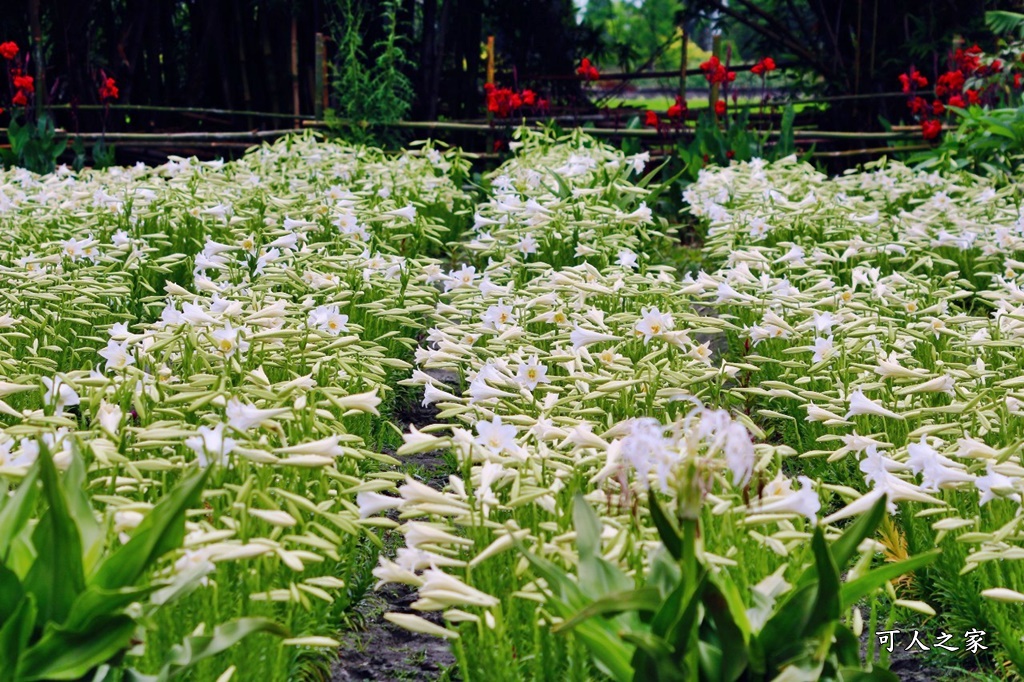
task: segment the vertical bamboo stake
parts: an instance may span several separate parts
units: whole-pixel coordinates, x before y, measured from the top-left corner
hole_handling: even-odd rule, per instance
[[[31,0],[29,4],[29,15],[32,38],[32,56],[35,72],[34,80],[35,90],[34,101],[35,113],[37,121],[45,111],[46,103],[46,93],[45,70],[43,66],[43,42],[41,24],[41,11],[40,0]]]
[[[486,83],[491,86],[494,86],[495,72],[495,39],[493,35],[487,36],[486,49],[487,60],[486,67]],[[493,135],[488,135],[487,140],[488,152],[494,152],[494,139]],[[488,110],[486,116],[488,124],[493,130],[493,112]]]
[[[293,112],[296,117],[295,122],[295,127],[300,127],[300,108],[299,85],[298,60],[298,48],[297,19],[293,13],[291,20],[291,29],[290,33],[291,47],[290,73],[292,84],[292,94]]]
[[[323,120],[327,100],[326,81],[326,60],[324,34],[318,31],[315,35],[315,83],[314,106],[314,115],[317,120]]]
[[[717,126],[718,118],[716,111],[716,106],[719,99],[720,84],[714,82],[710,87],[710,95],[709,99],[711,110],[712,120]],[[713,37],[712,50],[712,55],[721,58],[720,54],[721,50],[721,33],[715,33]]]
[[[494,84],[495,68],[495,53],[494,49],[495,41],[493,34],[487,38],[486,50],[487,56],[487,83],[492,85]]]
[[[680,67],[680,77],[679,94],[683,103],[686,103],[686,87],[688,60],[687,56],[688,52],[688,37],[681,25],[682,53]]]

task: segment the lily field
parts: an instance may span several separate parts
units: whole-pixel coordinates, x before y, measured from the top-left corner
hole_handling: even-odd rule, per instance
[[[647,154],[628,156],[577,131],[561,137],[521,130],[510,161],[480,177],[458,150],[427,142],[395,154],[298,135],[254,149],[232,163],[173,158],[163,165],[37,175],[17,169],[0,172],[0,604],[0,678],[7,680],[327,680],[341,640],[367,624],[366,598],[376,589],[404,589],[413,596],[381,616],[392,626],[447,640],[457,663],[442,678],[493,682],[539,680],[890,680],[890,655],[919,635],[916,660],[955,679],[1010,679],[1024,671],[1024,516],[1024,213],[1021,188],[965,174],[928,174],[888,160],[832,178],[793,158],[705,169],[684,194],[684,214],[672,214]],[[681,268],[679,229],[700,235],[699,264]],[[433,457],[439,477],[408,463]]]

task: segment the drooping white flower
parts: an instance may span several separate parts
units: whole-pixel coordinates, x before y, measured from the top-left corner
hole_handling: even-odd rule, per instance
[[[834,352],[833,335],[825,337],[816,337],[813,347],[813,351],[812,362],[818,363],[831,358]]]
[[[59,376],[40,378],[46,390],[44,394],[44,403],[54,406],[56,412],[59,413],[63,411],[64,407],[72,406],[76,406],[80,404],[80,399],[78,393]]]
[[[228,426],[240,432],[245,432],[267,420],[288,412],[288,408],[260,409],[251,404],[243,402],[237,398],[231,398],[228,402],[225,410]]]
[[[885,417],[902,420],[903,416],[896,413],[884,407],[879,403],[871,400],[865,396],[862,390],[858,389],[849,395],[849,410],[845,417],[847,419],[856,415],[869,415]]]
[[[229,456],[236,446],[235,440],[224,436],[225,423],[219,423],[214,427],[200,426],[197,433],[185,440],[185,445],[195,453],[201,466],[206,467],[212,463],[222,466],[230,466],[231,462]]]
[[[821,508],[819,496],[813,487],[814,483],[809,477],[801,475],[798,479],[801,486],[799,490],[793,491],[788,481],[785,485],[776,487],[779,493],[778,499],[763,502],[750,508],[751,513],[793,513],[806,516],[812,523],[816,521],[817,515]]]

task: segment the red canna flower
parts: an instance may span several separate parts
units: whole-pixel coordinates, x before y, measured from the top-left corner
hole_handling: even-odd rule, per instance
[[[1022,74],[1018,72],[1019,73],[1014,73],[1013,78],[1013,87],[1018,89],[1021,88],[1022,82]]]
[[[939,100],[935,100],[932,104],[932,110],[933,114],[937,116],[942,115],[945,111],[945,105]]]
[[[908,101],[908,107],[914,115],[919,115],[928,110],[929,106],[926,100],[919,96],[916,96]]]
[[[756,75],[763,75],[776,69],[776,64],[773,58],[769,57],[764,57],[751,68],[751,72]]]
[[[16,106],[26,106],[28,102],[25,92],[19,89],[12,98],[12,104]]]
[[[957,94],[949,98],[947,105],[962,108],[966,108],[966,103],[961,95]]]
[[[18,54],[19,49],[16,43],[12,41],[8,41],[6,42],[0,43],[0,56],[6,60],[10,61]]]
[[[725,66],[721,63],[717,56],[712,56],[710,59],[700,65],[700,68],[704,73],[706,80],[711,84],[730,82],[734,81],[736,76],[735,72],[728,71]]]
[[[669,107],[666,113],[668,118],[675,121],[681,120],[684,116],[688,108],[686,102],[682,101],[682,97],[677,95],[675,103]]]
[[[958,93],[960,93],[964,85],[965,79],[963,74],[957,70],[945,72],[937,79],[935,91],[937,96],[944,97]]]
[[[978,91],[973,89],[969,89],[965,91],[965,93],[969,104],[974,105],[980,104],[980,97]]]
[[[595,68],[587,57],[582,58],[579,66],[576,70],[576,74],[588,80],[597,80],[600,74],[596,67]]]
[[[715,103],[714,107],[716,115],[723,116],[726,112],[726,104],[724,100],[719,100]]]
[[[903,93],[908,94],[917,88],[922,88],[928,85],[927,79],[911,65],[908,73],[900,74],[899,79],[902,85],[902,89]]]
[[[523,103],[527,106],[534,106],[536,103],[536,93],[529,89],[524,89],[520,94]]]
[[[119,90],[113,77],[107,77],[104,82],[100,87],[98,93],[100,101],[105,102],[109,100],[116,100],[119,96]]]
[[[13,82],[14,87],[20,90],[32,91],[34,86],[34,77],[27,75],[14,75]]]
[[[657,127],[659,124],[659,119],[657,114],[652,110],[647,110],[645,113],[645,125],[651,127]]]
[[[922,135],[925,140],[932,140],[939,136],[942,127],[940,121],[936,119],[930,119],[928,120],[922,121],[921,125],[922,131]]]

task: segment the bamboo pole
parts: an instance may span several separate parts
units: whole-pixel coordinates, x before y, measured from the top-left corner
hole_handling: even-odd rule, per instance
[[[486,68],[486,84],[493,87],[495,80],[495,39],[493,35],[488,35],[486,43],[486,53],[487,57]],[[486,141],[487,147],[490,151],[494,152],[493,121],[493,112],[488,110],[486,116],[487,126],[489,133]]]
[[[681,51],[682,50],[680,65],[680,76],[679,93],[682,102],[686,103],[686,92],[687,86],[686,82],[687,76],[688,46],[688,36],[682,26],[680,26],[682,41]]]
[[[327,100],[326,83],[326,61],[324,35],[320,32],[315,33],[315,83],[314,106],[314,117],[318,120],[323,120]]]
[[[291,19],[290,41],[291,43],[290,73],[292,88],[292,94],[293,112],[295,116],[295,126],[300,125],[300,107],[298,57],[298,47],[297,18],[293,12]]]
[[[709,102],[711,110],[712,120],[716,126],[718,122],[718,116],[716,110],[716,106],[719,99],[720,87],[720,83],[711,83]],[[720,53],[721,49],[721,33],[715,33],[713,37],[712,55],[721,59]]]

